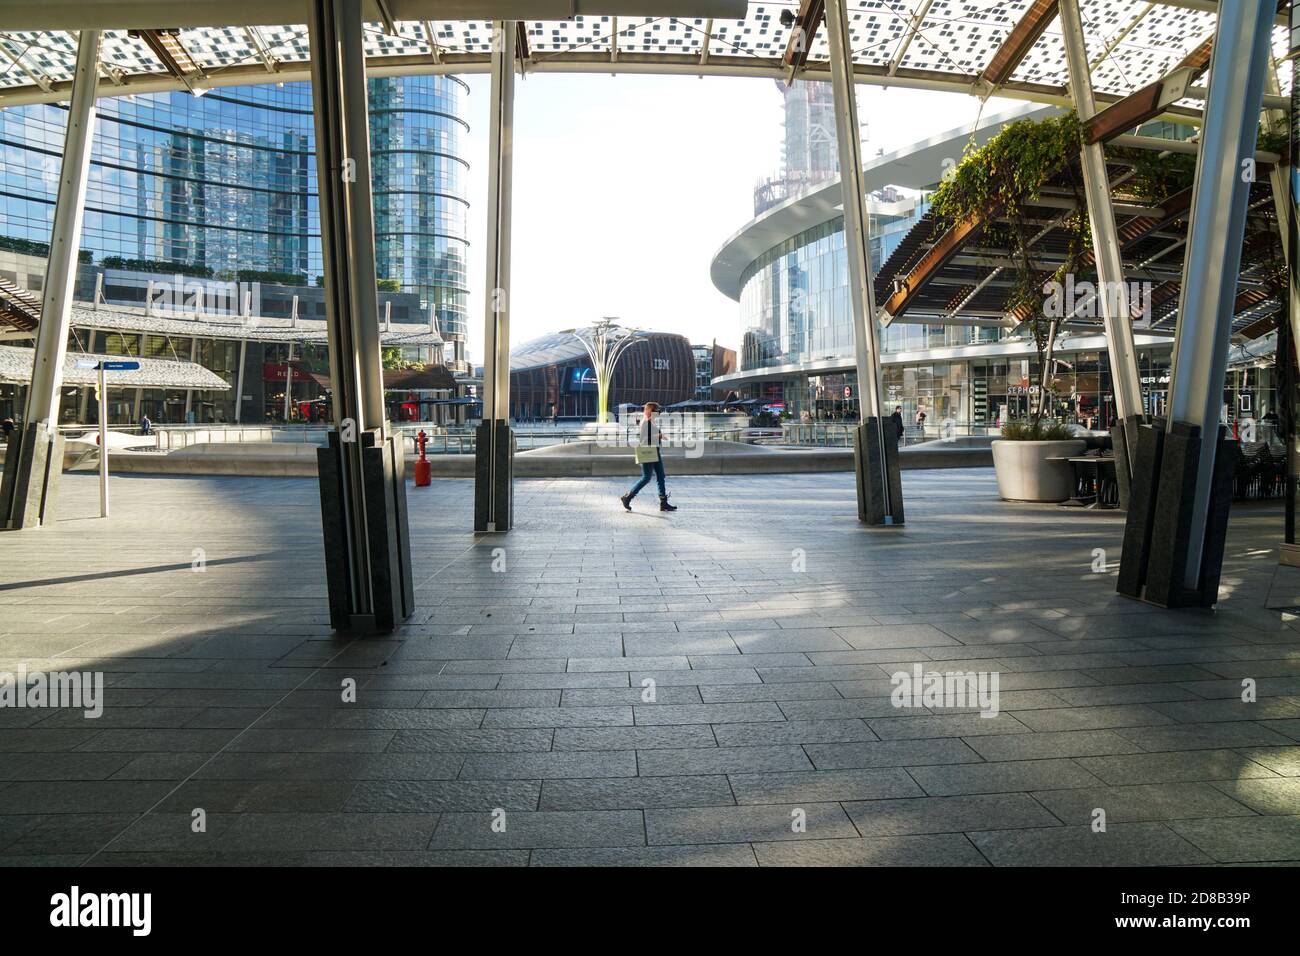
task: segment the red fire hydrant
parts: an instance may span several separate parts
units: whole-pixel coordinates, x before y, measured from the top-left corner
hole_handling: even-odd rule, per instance
[[[431,465],[427,458],[425,449],[427,438],[426,432],[422,430],[416,435],[419,448],[419,457],[415,464],[414,470],[415,486],[429,486],[431,482]]]

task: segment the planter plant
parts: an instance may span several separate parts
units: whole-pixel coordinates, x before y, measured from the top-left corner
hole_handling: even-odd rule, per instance
[[[938,228],[945,229],[965,220],[991,220],[984,228],[985,239],[1008,250],[1010,264],[1001,268],[1009,283],[1003,311],[1034,341],[1039,382],[1026,419],[1006,423],[992,449],[1000,496],[1010,501],[1063,501],[1073,494],[1072,470],[1063,458],[1083,452],[1086,443],[1072,437],[1067,425],[1047,419],[1052,384],[1053,350],[1063,315],[1048,290],[1059,289],[1091,242],[1080,172],[1071,160],[1079,155],[1082,142],[1078,116],[1073,112],[1042,121],[1023,120],[1010,124],[981,148],[969,151],[935,193],[932,202]],[[1048,226],[1065,232],[1069,241],[1063,261],[1053,273],[1035,267],[1031,247],[1041,239],[1046,227],[1029,210],[1045,185],[1054,180],[1067,186],[1075,195],[1075,205]]]

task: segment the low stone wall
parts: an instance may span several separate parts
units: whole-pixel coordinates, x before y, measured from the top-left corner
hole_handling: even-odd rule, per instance
[[[316,446],[288,443],[217,444],[197,445],[170,453],[110,452],[110,470],[115,473],[210,475],[235,475],[259,477],[314,477],[317,473]],[[701,453],[690,453],[678,448],[664,449],[666,470],[672,475],[782,474],[853,471],[853,455],[851,449],[782,449],[725,442],[708,442]],[[518,453],[515,458],[514,475],[520,478],[595,477],[632,477],[640,473],[630,450],[569,445]],[[903,470],[984,467],[992,465],[991,448],[938,442],[902,449],[899,460]],[[430,457],[432,475],[439,478],[473,478],[474,455],[438,455]],[[92,459],[82,467],[97,467]],[[413,458],[407,457],[408,474]]]

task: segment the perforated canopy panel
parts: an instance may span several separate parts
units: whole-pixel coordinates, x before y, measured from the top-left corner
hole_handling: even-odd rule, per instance
[[[983,76],[1022,19],[1035,15],[1035,0],[847,0],[855,67],[861,82],[999,95],[1048,102],[1064,101],[1067,79],[1059,22],[1052,9],[1045,30],[1006,78],[992,84]],[[559,21],[523,21],[526,47],[519,61],[522,71],[637,72],[827,78],[829,54],[823,26],[813,31],[806,58],[786,56],[797,23],[798,3],[751,3],[744,19],[584,16]],[[182,77],[170,72],[148,43],[121,30],[107,30],[102,45],[101,95],[229,85],[263,81],[307,79],[309,50],[304,24],[246,26],[238,23],[223,27],[181,28],[175,38],[192,63],[192,74]],[[1099,100],[1119,98],[1165,75],[1213,33],[1218,12],[1215,0],[1081,0],[1081,11]],[[396,20],[388,27],[378,22],[366,26],[369,67],[374,74],[467,73],[488,70],[493,25],[488,21]],[[6,9],[0,7],[0,106],[65,99],[75,60],[76,36],[73,32],[6,30]],[[1281,15],[1274,32],[1274,55],[1284,57],[1290,37]],[[1195,112],[1201,102],[1192,96],[1175,107]]]

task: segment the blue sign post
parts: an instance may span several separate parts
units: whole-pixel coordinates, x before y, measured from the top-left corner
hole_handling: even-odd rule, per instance
[[[85,360],[77,360],[77,368],[96,368],[98,373],[100,476],[101,517],[105,518],[109,517],[108,476],[107,417],[107,402],[106,371],[132,371],[140,369],[140,362],[136,360],[107,360],[103,361]]]

